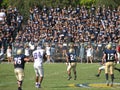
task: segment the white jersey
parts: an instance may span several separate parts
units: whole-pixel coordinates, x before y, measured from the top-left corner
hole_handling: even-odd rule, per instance
[[[89,47],[86,51],[88,57],[93,55],[93,50],[90,48]]]
[[[51,47],[47,46],[46,49],[46,54],[48,55],[52,54],[50,53],[51,51]]]
[[[33,51],[34,64],[34,67],[41,66],[42,66],[43,62],[44,49],[43,51],[43,49],[40,49]]]
[[[12,55],[12,53],[11,49],[7,49],[7,57],[11,57]]]
[[[0,12],[0,21],[4,21],[4,19],[6,15],[5,16],[5,12]]]
[[[25,48],[25,54],[26,56],[30,56],[30,49],[29,48]]]

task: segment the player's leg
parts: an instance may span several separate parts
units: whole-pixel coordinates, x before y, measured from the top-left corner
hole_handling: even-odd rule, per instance
[[[113,62],[109,62],[111,63],[110,68],[111,81],[111,86],[113,86],[114,76],[114,67]]]
[[[40,76],[39,79],[38,83],[39,81],[38,86],[40,89],[44,76],[44,71],[42,66],[40,67],[39,68],[38,72]]]
[[[120,72],[120,69],[116,67],[114,67],[114,69]]]
[[[39,77],[38,68],[36,67],[34,67],[36,77],[35,80],[35,87],[37,87],[38,89]]]
[[[18,69],[18,90],[22,90],[22,85],[24,76],[24,72],[23,69]]]
[[[72,77],[71,76],[71,66],[70,62],[67,68],[68,78],[69,81]]]
[[[75,81],[77,77],[76,70],[76,65],[78,64],[74,63],[73,69],[74,75],[74,79]]]
[[[102,70],[98,69],[98,75],[97,73],[96,77],[99,77],[101,73]]]
[[[106,82],[107,86],[109,86],[108,73],[109,66],[109,62],[108,61],[105,65],[105,74]]]
[[[96,76],[97,77],[99,77],[101,73],[101,71],[105,69],[105,66],[101,66],[100,68],[99,66],[98,73]]]
[[[19,90],[20,85],[19,84],[19,79],[18,70],[16,68],[14,71],[17,81],[18,86],[18,90]]]

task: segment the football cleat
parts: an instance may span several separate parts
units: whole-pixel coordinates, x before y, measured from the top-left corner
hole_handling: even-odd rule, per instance
[[[110,86],[113,87],[113,82],[111,82]]]
[[[106,85],[109,86],[109,81],[108,82],[107,80]]]
[[[35,86],[36,88],[40,88],[41,87],[40,84],[36,84]]]
[[[68,79],[69,80],[73,77],[69,76]]]
[[[22,90],[21,87],[18,87],[18,90]]]
[[[97,74],[96,77],[99,77],[101,75]]]
[[[113,87],[113,84],[109,85],[112,87]]]
[[[76,77],[75,75],[74,80],[76,80],[77,76]]]

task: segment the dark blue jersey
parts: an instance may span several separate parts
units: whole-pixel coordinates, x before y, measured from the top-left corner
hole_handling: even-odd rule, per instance
[[[18,55],[14,56],[14,68],[20,68],[24,69],[25,63],[24,58],[25,58],[27,57],[23,54]]]
[[[110,50],[106,49],[104,52],[106,55],[106,62],[113,61],[115,61],[115,55],[117,54],[116,51],[117,50]]]
[[[74,53],[70,53],[66,54],[68,55],[69,62],[71,63],[72,62],[76,62],[76,54]]]

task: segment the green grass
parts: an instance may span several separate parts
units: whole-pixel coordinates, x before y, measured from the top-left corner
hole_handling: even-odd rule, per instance
[[[35,88],[35,75],[33,67],[33,63],[27,63],[25,67],[25,75],[23,85],[23,90],[120,90],[120,86],[116,86],[104,88],[96,87],[85,88],[72,86],[70,85],[79,84],[86,84],[101,83],[105,83],[105,79],[104,72],[102,72],[101,76],[97,78],[95,75],[97,72],[97,70],[100,65],[96,63],[97,64],[77,64],[77,80],[73,80],[73,78],[69,81],[67,79],[66,66],[67,65],[63,63],[45,64],[44,65],[44,79],[41,86],[43,87],[39,89]],[[9,64],[3,63],[1,64],[0,65],[0,90],[17,90],[17,88],[16,77],[15,79],[13,64]],[[120,81],[119,82],[120,77],[120,73],[116,71],[115,72],[115,78],[116,78],[114,82],[119,83]],[[120,68],[120,66],[118,65],[116,66]],[[73,74],[71,75],[73,76]]]

